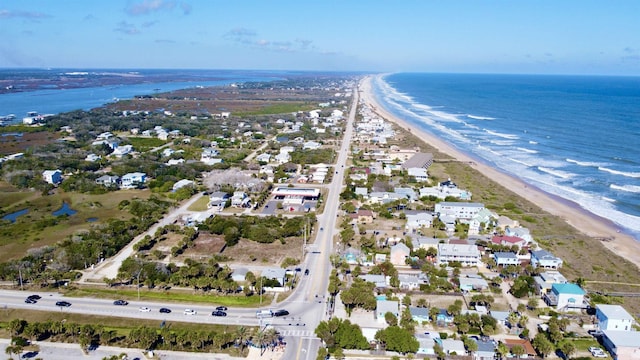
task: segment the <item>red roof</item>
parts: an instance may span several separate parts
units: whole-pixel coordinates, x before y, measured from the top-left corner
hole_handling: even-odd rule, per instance
[[[503,341],[506,346],[511,350],[512,346],[518,345],[522,346],[527,354],[535,357],[536,353],[532,345],[528,340],[524,339],[504,339]]]
[[[521,238],[513,236],[494,236],[491,241],[495,244],[503,244],[507,243],[512,244],[517,244],[521,243],[526,240]]]

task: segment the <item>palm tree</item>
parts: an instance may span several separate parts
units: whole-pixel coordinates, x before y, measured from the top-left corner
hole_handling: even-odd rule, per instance
[[[248,340],[251,336],[251,331],[247,328],[243,326],[240,326],[236,331],[236,341],[240,346],[241,351],[242,353],[244,349],[246,344],[246,340]]]
[[[254,344],[260,348],[260,354],[261,356],[264,352],[264,347],[266,336],[265,332],[262,330],[258,330],[254,336],[252,337]]]

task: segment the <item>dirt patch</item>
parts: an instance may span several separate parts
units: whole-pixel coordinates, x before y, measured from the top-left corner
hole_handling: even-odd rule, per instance
[[[288,257],[301,260],[302,254],[302,238],[289,238],[284,245],[279,241],[269,244],[263,244],[248,240],[243,239],[236,245],[232,247],[227,247],[222,254],[231,258],[234,263],[243,264],[266,264],[277,265],[281,263],[284,259]]]
[[[39,148],[47,144],[54,142],[60,135],[44,131],[38,132],[25,132],[5,133],[0,136],[0,155],[5,155],[23,152],[29,148]]]

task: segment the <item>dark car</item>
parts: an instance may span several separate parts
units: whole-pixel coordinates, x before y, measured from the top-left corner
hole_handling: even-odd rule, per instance
[[[27,299],[36,300],[40,300],[41,298],[42,297],[36,294],[32,295],[31,295],[27,297]]]
[[[305,270],[304,274],[307,275],[309,275],[310,272],[309,269],[305,269]]]
[[[26,300],[25,298],[25,303],[29,304],[33,304],[37,303],[37,300],[36,299],[28,298]]]
[[[214,316],[219,316],[223,317],[227,316],[227,313],[223,311],[215,310],[217,311],[213,311],[211,315]]]
[[[160,308],[159,311],[161,313],[171,313],[171,310],[168,308]]]
[[[277,317],[284,316],[290,315],[288,314],[290,313],[286,310],[282,309],[283,310],[279,310],[275,311],[273,315]]]
[[[217,309],[215,310],[220,311],[226,311],[229,309],[225,306],[219,306],[215,308]]]
[[[64,301],[57,301],[56,304],[56,306],[65,307],[70,307],[72,304],[70,302]]]
[[[128,302],[124,300],[117,300],[113,302],[114,305],[123,306],[129,305],[128,304]]]

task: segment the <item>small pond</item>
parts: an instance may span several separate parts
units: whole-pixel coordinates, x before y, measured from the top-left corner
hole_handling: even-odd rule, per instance
[[[77,213],[77,210],[72,209],[66,202],[63,202],[63,204],[61,208],[53,212],[53,215],[56,216],[60,216],[65,215],[69,216],[73,215]]]
[[[29,209],[25,209],[27,208],[20,210],[6,215],[2,217],[2,220],[7,220],[13,223],[15,222],[17,218],[28,213]]]

